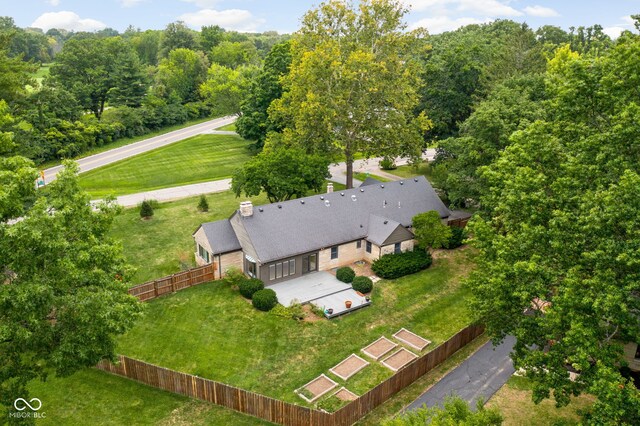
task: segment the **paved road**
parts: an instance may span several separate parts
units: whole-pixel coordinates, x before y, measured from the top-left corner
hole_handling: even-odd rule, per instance
[[[490,341],[485,344],[475,353],[410,404],[405,410],[410,411],[416,410],[424,405],[431,407],[437,405],[442,406],[445,397],[452,394],[457,394],[464,400],[470,403],[472,409],[475,409],[476,403],[481,397],[485,402],[503,386],[515,371],[509,355],[515,343],[515,337],[509,336],[495,349]]]
[[[232,123],[236,120],[237,116],[228,116],[226,117],[218,118],[171,132],[107,151],[76,160],[80,168],[81,173],[149,151],[174,143],[199,134],[208,133],[232,134],[235,132],[219,131],[215,131],[216,128]],[[45,170],[45,182],[49,183],[54,180],[57,174],[64,166],[60,165]]]

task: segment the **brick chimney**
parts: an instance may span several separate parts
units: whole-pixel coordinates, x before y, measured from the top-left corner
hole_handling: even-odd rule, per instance
[[[253,215],[253,206],[251,201],[245,201],[240,203],[240,215],[243,217],[249,217]]]
[[[330,183],[327,184],[327,193],[332,193],[334,190],[333,185],[334,184],[330,182]]]

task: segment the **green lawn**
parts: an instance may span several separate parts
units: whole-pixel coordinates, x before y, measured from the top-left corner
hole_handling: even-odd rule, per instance
[[[370,177],[377,180],[381,182],[389,182],[391,179],[377,175],[369,173],[354,173],[354,178],[363,182],[369,177]],[[390,172],[393,173],[393,171]]]
[[[90,171],[81,175],[79,179],[82,188],[96,198],[112,195],[121,195],[142,192],[157,189],[227,178],[250,157],[248,149],[249,142],[236,135],[209,135],[197,136]]]
[[[425,176],[429,180],[431,181],[433,171],[431,166],[427,162],[423,162],[416,167],[409,165],[404,165],[397,167],[397,169],[387,171],[387,172],[398,176],[398,177],[405,178],[421,175]]]
[[[389,336],[403,326],[422,335],[437,344],[445,340],[469,323],[470,317],[466,304],[467,291],[460,286],[460,278],[473,262],[473,251],[456,249],[445,258],[439,258],[429,270],[400,279],[381,282],[375,286],[371,306],[331,321],[299,322],[256,310],[236,292],[220,281],[194,287],[148,303],[145,318],[119,340],[118,353],[177,370],[227,383],[295,403],[304,403],[292,391],[327,370],[352,353],[360,353],[360,349],[383,334]],[[345,383],[360,394],[391,374],[374,366],[369,366]]]
[[[46,413],[46,418],[38,421],[37,424],[48,425],[155,425],[159,424],[168,425],[266,425],[270,423],[217,406],[160,390],[123,378],[93,369],[86,369],[67,378],[50,378],[46,382],[32,381],[29,386],[31,397],[38,397],[42,402],[41,412]]]
[[[582,395],[578,397],[573,397],[569,405],[561,408],[556,408],[554,399],[547,399],[538,404],[534,404],[532,400],[532,386],[530,381],[526,378],[514,376],[486,403],[490,407],[496,407],[503,413],[505,426],[548,425],[579,425],[580,417],[577,411],[588,409],[594,402],[594,397],[589,395]]]
[[[172,126],[168,126],[163,128],[143,135],[130,138],[122,138],[98,147],[93,148],[73,158],[76,159],[81,158],[124,146],[147,139],[165,134],[177,130],[197,124],[211,120],[216,117],[207,117],[190,121]],[[49,168],[61,164],[62,160],[50,160],[38,166],[41,168]]]
[[[194,245],[192,234],[201,223],[228,218],[239,206],[240,201],[246,200],[246,197],[237,198],[230,190],[222,193],[211,194],[207,196],[210,211],[203,213],[197,210],[199,196],[172,202],[157,204],[152,220],[142,220],[139,215],[139,207],[126,209],[116,218],[110,235],[122,242],[125,256],[128,262],[137,269],[131,281],[133,285],[171,274],[194,265]],[[256,205],[267,203],[266,195],[250,198]],[[344,185],[333,183],[336,191],[343,189]]]
[[[235,121],[234,123],[228,124],[224,126],[218,128],[215,130],[228,131],[234,131],[236,130],[236,126]]]

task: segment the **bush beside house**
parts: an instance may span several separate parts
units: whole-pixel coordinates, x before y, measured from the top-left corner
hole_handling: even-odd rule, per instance
[[[363,293],[370,293],[373,287],[373,283],[371,279],[367,277],[363,276],[358,276],[353,279],[352,286],[354,290]]]
[[[356,275],[354,270],[350,267],[340,267],[336,272],[336,278],[341,281],[345,283],[352,283]]]
[[[270,289],[263,289],[257,291],[253,294],[252,303],[254,307],[262,311],[269,311],[275,307],[278,302],[276,294],[274,290]]]
[[[253,278],[249,279],[242,280],[238,285],[241,295],[248,299],[252,299],[255,295],[255,293],[264,289],[264,283],[258,279]]]
[[[466,238],[467,238],[467,234],[464,228],[451,227],[451,235],[448,240],[445,244],[445,248],[449,249],[453,249],[461,246]]]
[[[389,279],[393,279],[418,272],[429,267],[432,262],[432,258],[430,254],[423,249],[416,248],[416,250],[399,253],[393,253],[384,255],[373,262],[372,269],[375,274],[382,278]]]

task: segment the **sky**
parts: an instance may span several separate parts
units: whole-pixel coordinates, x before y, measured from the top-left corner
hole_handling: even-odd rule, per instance
[[[109,27],[122,31],[130,25],[142,29],[163,29],[168,23],[181,20],[198,31],[202,25],[218,25],[229,30],[248,32],[258,32],[274,30],[284,34],[297,30],[301,18],[307,10],[318,4],[318,0],[104,0],[0,0],[0,16],[11,16],[19,27],[58,28],[79,31],[93,31]],[[497,19],[510,19],[526,23],[535,28],[544,25],[553,25],[565,28],[601,24],[609,36],[616,37],[624,29],[634,30],[630,15],[640,13],[640,0],[561,0],[400,0],[412,8],[406,19],[410,28],[425,27],[432,35],[451,30],[467,24],[487,22]]]

